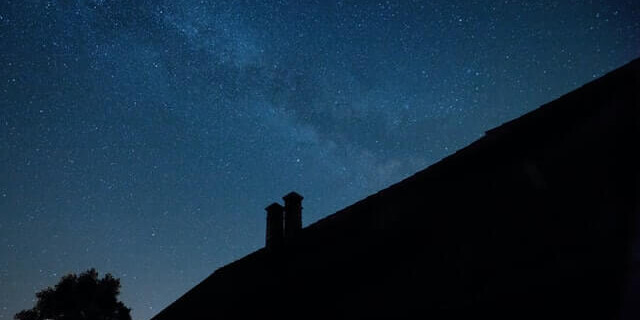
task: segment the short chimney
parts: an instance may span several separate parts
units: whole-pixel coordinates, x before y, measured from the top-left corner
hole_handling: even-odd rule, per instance
[[[269,249],[279,246],[283,243],[284,239],[284,207],[277,203],[273,203],[265,208],[267,214],[266,246]]]
[[[284,234],[285,238],[290,238],[296,235],[302,227],[302,207],[301,203],[303,198],[302,196],[295,192],[291,192],[284,196],[283,199],[285,204],[284,209],[285,214],[284,221]]]

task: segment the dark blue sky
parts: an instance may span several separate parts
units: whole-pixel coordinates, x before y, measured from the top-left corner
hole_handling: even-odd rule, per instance
[[[265,224],[264,207],[293,189],[304,195],[304,225],[312,222],[412,174],[473,141],[494,126],[522,114],[621,65],[640,55],[640,6],[637,1],[320,1],[155,1],[78,0],[74,1],[2,1],[0,8],[0,319],[10,319],[16,311],[33,306],[34,292],[57,282],[62,275],[94,267],[122,279],[122,301],[133,309],[134,319],[148,319],[219,267],[264,246]]]

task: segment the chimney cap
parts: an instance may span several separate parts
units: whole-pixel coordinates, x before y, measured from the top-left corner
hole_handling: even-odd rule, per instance
[[[284,209],[284,207],[278,203],[276,201],[265,208],[266,211],[276,211],[276,210],[280,211]]]
[[[292,201],[301,201],[303,198],[304,197],[294,191],[293,191],[289,193],[282,198],[285,202]]]

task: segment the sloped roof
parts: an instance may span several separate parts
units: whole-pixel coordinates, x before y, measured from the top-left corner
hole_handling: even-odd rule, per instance
[[[634,103],[637,109],[640,99],[640,58],[635,60],[579,88],[520,117],[487,131],[483,137],[436,163],[395,184],[320,220],[304,228],[299,235],[301,241],[289,246],[289,250],[304,251],[309,239],[325,236],[346,224],[355,225],[368,211],[367,209],[396,195],[412,188],[416,183],[427,184],[431,180],[435,183],[444,176],[449,176],[465,170],[476,163],[482,163],[481,159],[488,154],[492,154],[496,148],[503,150],[507,149],[516,154],[526,152],[530,147],[552,135],[556,136],[572,130],[572,124],[580,119],[596,114],[603,105],[600,101],[616,101],[615,94],[623,89],[627,92],[635,92]],[[161,319],[173,309],[180,308],[186,303],[205,303],[206,298],[202,297],[203,292],[226,281],[231,281],[235,274],[256,272],[266,266],[266,260],[284,258],[262,248],[217,270],[211,275],[157,315],[154,319]]]
[[[597,101],[609,99],[599,94],[604,93],[615,94],[616,90],[611,88],[623,84],[633,89],[640,89],[640,57],[613,71],[523,115],[485,132],[484,136],[432,165],[399,182],[392,185],[310,225],[304,229],[321,229],[341,215],[345,214],[370,201],[396,191],[397,189],[410,188],[412,183],[418,180],[428,179],[432,176],[453,171],[460,165],[466,165],[482,154],[491,152],[493,148],[500,147],[517,142],[520,148],[524,148],[523,142],[539,139],[549,134],[555,134],[559,131],[567,131],[572,129],[569,125],[582,117],[587,117],[602,106]],[[640,101],[640,90],[636,90],[636,106]],[[577,101],[587,103],[573,103]]]

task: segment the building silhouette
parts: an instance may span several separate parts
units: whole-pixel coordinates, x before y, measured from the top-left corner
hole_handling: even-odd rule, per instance
[[[285,206],[275,203],[267,207],[266,247],[219,269],[153,318],[157,320],[190,319],[283,319],[388,318],[471,319],[489,318],[530,319],[552,318],[579,319],[638,319],[640,315],[640,236],[638,172],[640,89],[640,58],[518,118],[486,132],[483,137],[448,157],[408,178],[308,226],[301,229],[302,197],[294,192],[284,197]]]

